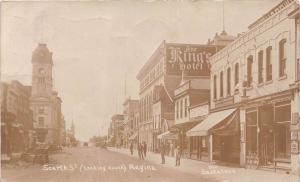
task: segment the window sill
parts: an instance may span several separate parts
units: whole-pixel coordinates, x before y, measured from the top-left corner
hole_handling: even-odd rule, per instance
[[[265,82],[265,85],[272,84],[273,82],[273,80],[269,80]]]
[[[286,74],[280,77],[279,78],[278,80],[281,81],[279,80],[283,80],[287,78],[287,75]]]

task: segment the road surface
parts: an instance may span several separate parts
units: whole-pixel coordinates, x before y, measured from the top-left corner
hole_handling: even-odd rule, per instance
[[[50,164],[46,165],[36,165],[13,167],[3,167],[2,172],[2,179],[6,182],[203,182],[217,181],[212,179],[208,179],[208,176],[202,176],[199,174],[194,174],[180,171],[179,169],[174,168],[139,160],[139,159],[115,152],[93,147],[78,147],[76,148],[67,148],[62,152],[51,156]]]

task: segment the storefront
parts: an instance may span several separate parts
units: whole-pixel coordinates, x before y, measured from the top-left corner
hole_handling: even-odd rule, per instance
[[[239,113],[237,109],[229,109],[227,110],[221,111],[209,114],[205,120],[187,132],[187,136],[190,136],[192,139],[192,143],[195,139],[197,141],[193,143],[192,152],[197,154],[197,158],[210,161],[215,161],[227,163],[239,163],[240,149],[240,142],[239,119]]]
[[[291,157],[291,133],[290,129],[291,123],[291,103],[289,99],[284,101],[275,101],[253,107],[247,108],[246,111],[246,162],[248,166],[252,165],[256,165],[260,167],[274,166],[275,162],[279,162],[290,163]],[[257,161],[253,162],[253,157]]]

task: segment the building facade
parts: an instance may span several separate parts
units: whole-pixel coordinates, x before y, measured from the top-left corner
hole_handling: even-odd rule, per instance
[[[53,67],[52,52],[49,51],[46,44],[39,44],[33,52],[32,57],[32,83],[30,104],[33,112],[33,117],[35,122],[34,127],[37,133],[37,141],[40,143],[46,143],[59,144],[59,127],[61,120],[61,100],[58,96],[57,92],[53,90],[53,84],[52,69]]]
[[[9,156],[14,153],[21,153],[25,151],[30,148],[34,147],[35,140],[33,128],[33,114],[30,108],[30,87],[23,85],[19,82],[15,80],[8,83],[1,83],[1,145],[1,153]]]
[[[209,126],[202,125],[199,129],[206,130],[199,135],[209,135],[213,146],[211,154],[211,160],[217,160],[227,162],[234,162],[238,163],[242,166],[250,165],[254,163],[261,167],[288,167],[294,171],[298,169],[299,143],[298,135],[299,111],[299,63],[296,56],[297,44],[297,18],[291,18],[290,14],[294,12],[300,6],[293,0],[284,0],[270,11],[249,26],[249,30],[241,35],[232,43],[211,57],[211,98],[210,102],[211,108],[211,114],[217,122]]]

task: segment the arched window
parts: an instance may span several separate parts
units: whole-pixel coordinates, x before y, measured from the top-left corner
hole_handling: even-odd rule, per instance
[[[216,99],[217,97],[217,77],[218,76],[214,75],[213,80],[213,98]]]
[[[263,52],[263,50],[261,50],[260,52],[259,50],[258,57],[258,84],[263,83],[263,55],[264,57]]]
[[[282,39],[279,43],[279,77],[285,76],[286,74],[286,58],[287,60],[286,53],[286,39]]]
[[[236,63],[235,66],[235,84],[236,86],[239,82],[239,63]]]
[[[253,57],[252,55],[248,57],[247,60],[247,85],[249,88],[252,84],[253,78],[252,74],[253,68]]]
[[[221,71],[220,76],[220,97],[223,97],[224,96],[223,91],[223,71]]]
[[[231,69],[230,66],[227,70],[227,95],[231,95]]]
[[[272,54],[271,56],[272,51],[272,47],[270,45],[266,50],[266,81],[268,81],[272,80]]]

